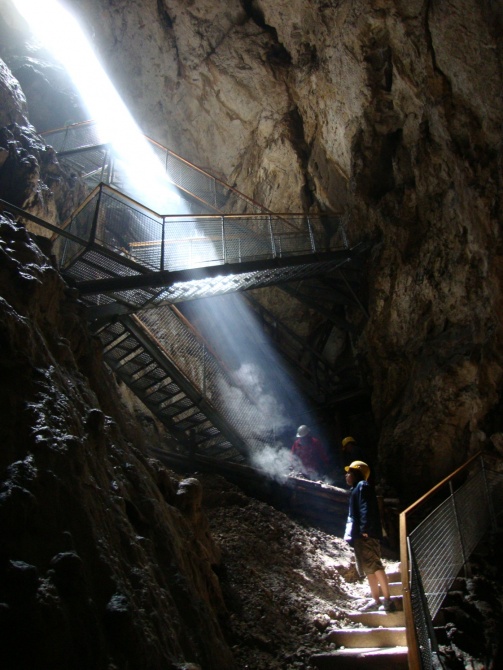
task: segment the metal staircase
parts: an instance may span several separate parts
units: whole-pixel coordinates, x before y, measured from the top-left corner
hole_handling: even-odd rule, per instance
[[[149,138],[145,138],[149,147],[164,168],[169,180],[176,188],[184,203],[186,211],[192,214],[225,213],[273,213],[229,185]],[[108,184],[125,194],[126,187],[120,159],[98,126],[94,121],[88,121],[45,132],[43,136],[47,144],[52,146],[58,155],[58,159],[85,181],[91,190],[101,183]]]
[[[186,447],[189,453],[198,453],[213,457],[228,458],[238,462],[243,461],[247,452],[246,445],[241,437],[204,395],[201,389],[179,369],[179,363],[174,361],[162,344],[137,316],[127,316],[107,324],[98,330],[104,346],[104,355],[107,362],[116,375],[128,386],[156,417],[169,427],[174,436]]]
[[[352,265],[363,249],[349,247],[340,217],[302,214],[277,215],[172,152],[149,140],[152,150],[164,164],[169,180],[183,200],[185,215],[157,212],[127,194],[120,161],[91,121],[44,134],[47,142],[57,151],[59,160],[84,178],[91,192],[54,238],[54,247],[62,274],[76,288],[87,305],[90,324],[103,341],[105,361],[159,419],[168,426],[188,451],[212,457],[242,461],[261,445],[274,443],[274,426],[265,427],[259,409],[196,329],[173,307],[178,303],[278,284],[292,293],[292,287]],[[273,334],[295,377],[302,377],[302,386],[318,402],[333,392],[338,372],[327,365],[320,353],[275,321],[274,334],[270,327],[272,317],[259,307],[266,330]],[[312,302],[316,309],[323,310],[323,300]],[[307,295],[297,292],[296,299],[309,300]],[[339,318],[331,311],[332,323]]]
[[[330,363],[323,354],[323,346],[316,346],[300,337],[249,294],[245,294],[245,300],[258,315],[264,332],[268,335],[272,344],[284,358],[291,376],[313,400],[320,404],[325,404],[335,397],[343,396],[362,388],[363,384],[353,358],[351,356],[346,359],[342,358],[335,363]],[[345,322],[345,326],[349,331],[352,327]],[[288,291],[289,287],[281,287]]]

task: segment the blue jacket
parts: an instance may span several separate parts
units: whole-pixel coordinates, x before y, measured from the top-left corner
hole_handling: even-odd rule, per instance
[[[370,538],[382,539],[382,528],[380,514],[376,494],[371,484],[367,481],[361,480],[350,490],[349,506],[349,510],[344,538],[348,543],[352,545],[355,539],[361,538],[362,533],[367,533]]]

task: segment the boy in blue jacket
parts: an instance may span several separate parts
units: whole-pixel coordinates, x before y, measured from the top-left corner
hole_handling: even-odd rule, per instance
[[[346,484],[351,487],[348,516],[344,538],[354,549],[357,569],[360,577],[366,576],[370,587],[372,600],[359,611],[383,610],[387,612],[394,611],[395,607],[391,600],[390,596],[388,580],[382,563],[380,541],[382,537],[382,528],[377,499],[373,488],[367,480],[370,474],[370,467],[364,461],[353,461],[350,465],[345,467],[345,474]],[[380,601],[379,586],[384,597],[383,605]]]

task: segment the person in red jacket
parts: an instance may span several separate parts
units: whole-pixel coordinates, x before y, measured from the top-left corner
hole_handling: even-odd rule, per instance
[[[312,436],[309,427],[305,425],[301,425],[297,431],[296,438],[291,448],[292,460],[292,469],[299,470],[309,479],[316,479],[323,475],[327,470],[329,466],[329,460],[326,452],[321,442],[318,438]]]

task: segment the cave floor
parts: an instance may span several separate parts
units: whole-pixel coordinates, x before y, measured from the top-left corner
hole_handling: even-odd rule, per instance
[[[217,475],[196,475],[204,487],[204,509],[209,521],[212,535],[222,551],[222,563],[217,569],[228,611],[222,623],[238,667],[244,670],[310,669],[309,659],[313,654],[335,649],[335,645],[325,639],[329,629],[356,626],[346,615],[369,596],[367,584],[358,578],[351,549],[341,538],[301,524],[265,503],[250,498],[239,489]],[[389,551],[389,557],[383,558],[388,572],[397,570],[398,562]]]
[[[249,497],[240,489],[218,475],[195,473],[204,489],[203,505],[212,536],[222,551],[221,564],[216,567],[227,609],[221,623],[238,668],[242,670],[315,670],[309,661],[313,655],[332,651],[337,647],[327,639],[329,630],[362,626],[348,619],[348,612],[353,611],[370,596],[366,580],[359,579],[356,570],[353,551],[341,538],[297,521],[267,504]],[[444,668],[496,668],[500,651],[499,639],[502,628],[501,587],[494,566],[479,563],[480,574],[456,584],[445,609],[448,617],[437,631]],[[388,574],[399,569],[398,554],[383,543],[383,562]]]

